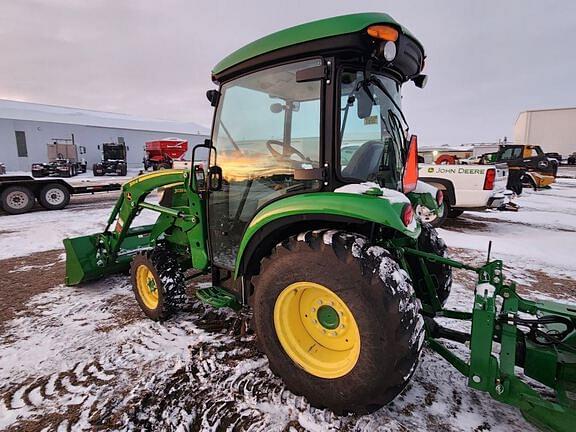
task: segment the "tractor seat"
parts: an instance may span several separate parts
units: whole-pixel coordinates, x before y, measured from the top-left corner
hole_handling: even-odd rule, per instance
[[[377,172],[381,160],[384,147],[383,143],[380,141],[372,140],[364,143],[354,153],[346,167],[342,170],[342,174],[344,177],[367,181],[370,174]]]

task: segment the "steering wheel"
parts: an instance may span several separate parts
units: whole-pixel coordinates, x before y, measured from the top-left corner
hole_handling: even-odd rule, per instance
[[[266,142],[266,146],[269,152],[277,159],[290,159],[291,156],[295,154],[304,161],[309,161],[311,160],[307,157],[297,149],[289,145],[288,148],[289,154],[284,154],[274,149],[273,146],[281,146],[284,151],[285,147],[283,142],[276,140],[269,140]]]

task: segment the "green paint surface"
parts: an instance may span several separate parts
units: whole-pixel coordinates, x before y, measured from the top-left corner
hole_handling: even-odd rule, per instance
[[[402,33],[415,39],[413,35],[386,13],[359,13],[334,17],[311,22],[282,30],[257,40],[239,49],[223,59],[213,69],[212,73],[216,75],[231,67],[250,59],[276,50],[303,43],[324,38],[337,36],[361,31],[371,25],[378,24],[389,24],[399,29]]]

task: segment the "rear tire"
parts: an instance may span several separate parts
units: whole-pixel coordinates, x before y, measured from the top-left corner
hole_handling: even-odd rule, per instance
[[[70,200],[70,193],[66,187],[62,185],[53,183],[55,184],[47,184],[40,192],[38,199],[40,203],[45,209],[52,210],[59,210],[65,208],[68,204]]]
[[[254,300],[254,323],[259,347],[268,357],[271,370],[282,378],[292,392],[305,396],[314,407],[326,407],[339,414],[348,412],[369,413],[392,401],[406,386],[415,370],[424,338],[423,320],[419,313],[420,303],[414,294],[409,276],[383,247],[369,245],[364,236],[338,231],[305,232],[280,244],[262,262],[260,275],[252,279],[255,287]],[[338,309],[336,327],[319,327],[321,308],[308,310],[308,305],[298,314],[282,313],[290,310],[282,307],[292,294],[305,298],[306,293],[324,293],[335,302],[324,301],[322,307],[331,305]],[[291,350],[290,342],[296,340],[289,335],[297,332],[315,340],[311,348]],[[338,342],[344,345],[343,349],[332,350],[314,339],[314,334],[319,338],[332,337],[327,345]],[[328,334],[315,334],[327,328],[338,331],[328,330]],[[324,351],[328,357],[321,359]],[[321,366],[313,366],[319,361]]]
[[[154,321],[165,321],[182,308],[186,301],[185,282],[183,273],[175,255],[163,246],[157,246],[151,250],[140,252],[134,256],[131,265],[131,280],[136,299],[144,314]]]
[[[34,205],[35,199],[33,194],[28,188],[21,186],[12,186],[5,189],[0,196],[0,200],[3,208],[8,214],[20,214],[28,212]]]

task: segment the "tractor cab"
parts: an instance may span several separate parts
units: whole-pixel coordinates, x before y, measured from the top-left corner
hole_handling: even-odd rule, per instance
[[[347,17],[339,17],[303,25],[274,34],[250,44],[227,57],[214,68],[213,80],[220,88],[208,92],[208,98],[216,108],[212,132],[211,170],[222,176],[222,189],[211,191],[209,201],[212,246],[214,263],[226,269],[234,269],[243,233],[258,211],[271,202],[294,195],[318,192],[332,192],[346,185],[370,182],[380,187],[402,192],[410,192],[415,186],[415,164],[410,167],[412,179],[404,186],[409,143],[416,141],[408,135],[408,125],[401,108],[401,86],[411,80],[421,87],[426,80],[421,71],[424,65],[424,50],[418,41],[405,29],[385,14],[359,14]]]

